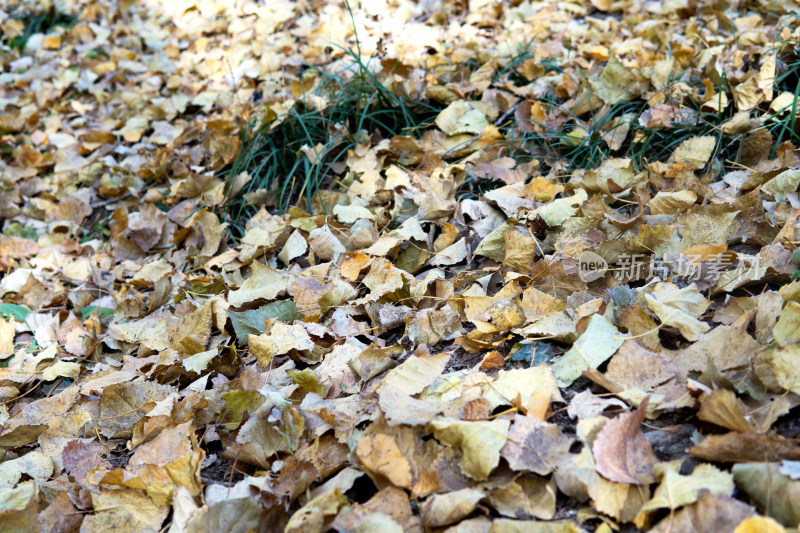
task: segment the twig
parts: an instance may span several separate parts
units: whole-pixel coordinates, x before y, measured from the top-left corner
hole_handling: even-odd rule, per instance
[[[513,113],[514,113],[516,109],[519,104],[519,102],[518,102],[511,107],[492,124],[496,127],[499,127],[505,120],[505,119]]]

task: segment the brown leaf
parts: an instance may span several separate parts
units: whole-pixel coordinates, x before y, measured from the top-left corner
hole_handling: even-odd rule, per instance
[[[289,456],[277,476],[272,486],[272,491],[278,495],[288,497],[289,501],[293,501],[307,490],[311,484],[319,479],[319,473],[313,465],[305,461],[300,461]],[[346,490],[351,487],[342,488],[338,487],[342,490]],[[329,491],[334,487],[326,487]],[[357,475],[364,475],[361,471]],[[335,476],[331,481],[337,479]],[[313,498],[317,494],[312,494]]]
[[[718,389],[702,401],[700,409],[697,415],[700,420],[710,422],[734,431],[747,432],[753,430],[752,424],[745,418],[746,408],[731,390],[723,389]]]
[[[414,515],[406,491],[390,486],[379,491],[363,505],[359,504],[352,506],[350,510],[342,512],[330,526],[338,531],[369,530],[368,524],[371,517],[378,515],[389,517],[394,521],[396,525],[402,526],[402,531],[420,531],[419,517]]]
[[[647,484],[655,481],[652,471],[653,465],[658,461],[649,443],[641,431],[640,426],[645,417],[649,398],[647,396],[636,411],[620,415],[606,424],[597,436],[592,447],[593,454],[598,472],[607,479],[618,483]]]
[[[395,485],[404,488],[411,488],[412,479],[410,466],[407,460],[400,451],[395,440],[391,436],[383,434],[372,435],[359,438],[356,454],[367,469],[374,473],[384,476]]]
[[[465,404],[461,419],[470,421],[487,419],[490,413],[490,406],[488,401],[484,398],[477,398],[470,401]]]
[[[167,221],[167,215],[151,204],[143,204],[139,211],[128,215],[127,237],[135,243],[146,253],[160,242],[164,226]]]
[[[412,489],[412,497],[416,498],[423,497],[429,494],[439,491],[441,488],[438,475],[435,470],[425,468],[420,471],[418,480]]]
[[[746,137],[742,140],[741,157],[742,164],[750,167],[754,167],[762,160],[768,158],[773,144],[773,138],[767,129],[758,129]]]
[[[0,257],[2,257],[4,263],[11,259],[18,259],[24,257],[30,257],[39,252],[39,246],[34,240],[0,234]]]
[[[75,506],[70,499],[67,492],[59,492],[55,498],[46,509],[39,514],[39,520],[43,527],[43,530],[49,533],[73,533],[78,530],[83,519],[83,515]],[[16,531],[22,531],[20,528]]]
[[[694,533],[715,533],[723,531],[732,531],[742,520],[755,515],[755,509],[751,506],[724,495],[715,495],[704,489],[700,494],[697,502],[663,519],[651,529],[651,533],[675,533],[679,532]]]
[[[167,320],[167,333],[171,347],[184,356],[196,354],[204,350],[211,333],[212,315],[212,302],[208,300],[205,304],[183,316],[174,316]]]
[[[156,403],[166,398],[172,391],[171,387],[148,381],[136,381],[116,384],[105,387],[100,402],[100,418],[94,422],[99,429],[100,433],[109,438],[129,438],[132,434],[134,424],[147,414]]]
[[[505,361],[502,355],[498,351],[494,350],[485,355],[481,363],[480,368],[482,370],[490,370],[504,367]]]
[[[397,390],[391,387],[382,386],[379,390],[379,404],[388,422],[392,425],[400,424],[419,425],[424,425],[431,421],[442,412],[442,408],[435,402],[420,400],[416,399],[405,393]]]
[[[708,461],[732,463],[789,460],[800,460],[800,445],[793,441],[785,439],[778,435],[766,435],[751,433],[740,433],[733,432],[722,435],[710,435],[699,444],[689,450],[691,456]]]
[[[103,457],[109,455],[109,449],[106,445],[90,442],[88,443],[76,438],[68,443],[62,452],[62,459],[64,470],[79,483],[91,468],[97,467],[101,467],[109,469],[113,468],[112,464]]]
[[[3,430],[0,434],[0,446],[19,446],[28,444],[35,441],[47,428],[50,421],[55,421],[69,410],[78,398],[79,394],[77,386],[72,386],[62,392],[51,397],[34,401],[26,405],[19,413],[4,424]]]
[[[563,457],[569,453],[569,449],[573,442],[573,438],[564,435],[557,425],[541,421],[529,416],[516,415],[512,426],[509,432],[507,441],[501,452],[501,456],[505,458],[512,469],[517,470],[530,471],[540,475],[546,475],[552,472]]]
[[[230,443],[223,454],[226,458],[234,459],[268,469],[272,461],[272,456],[278,452],[293,452],[298,448],[299,440],[304,428],[304,420],[294,407],[284,409],[280,420],[273,422],[269,420],[270,410],[259,410],[247,419],[237,430],[235,441]]]
[[[553,518],[556,508],[556,492],[555,482],[551,479],[528,476],[521,476],[506,487],[493,489],[488,496],[491,505],[503,516],[514,518],[530,518],[549,519]]]
[[[734,326],[718,326],[706,334],[705,337],[677,353],[675,357],[670,361],[679,371],[683,375],[690,370],[702,370],[706,368],[709,358],[719,370],[724,370],[745,366],[754,359],[754,354],[759,350],[760,346],[747,332]]]

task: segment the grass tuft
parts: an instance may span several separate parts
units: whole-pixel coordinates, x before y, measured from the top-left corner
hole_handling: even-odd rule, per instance
[[[719,112],[711,112],[699,102],[672,90],[682,81],[686,82],[685,74],[678,74],[658,96],[666,102],[687,113],[668,128],[650,128],[642,118],[655,101],[636,99],[598,108],[589,106],[589,111],[578,116],[567,108],[565,99],[556,97],[552,91],[536,100],[547,107],[551,115],[560,113],[564,118],[555,129],[535,120],[510,117],[501,127],[509,146],[507,155],[521,162],[539,159],[543,172],[557,163],[564,163],[569,170],[594,168],[610,157],[631,158],[637,171],[644,169],[648,163],[667,159],[682,142],[693,137],[710,135],[717,139],[717,149],[711,162],[719,170],[734,170],[742,167],[747,138],[759,130],[766,130],[772,138],[772,157],[778,144],[787,140],[797,143],[800,139],[797,116],[800,111],[800,47],[783,43],[779,48],[775,87],[776,95],[787,91],[795,94],[791,106],[773,113],[767,112],[769,101],[753,112],[750,116],[767,116],[760,126],[744,133],[726,133],[722,127],[737,111],[732,100]],[[518,83],[524,81],[515,68],[531,56],[529,43],[497,74]],[[618,149],[612,149],[606,139],[611,132],[623,127],[628,129],[624,141]],[[475,195],[491,187],[469,180],[465,183]],[[541,63],[551,73],[568,72],[553,62]],[[723,77],[714,89],[718,95],[726,91],[728,80]],[[593,96],[589,92],[585,97],[588,101]],[[573,80],[577,86],[586,85]]]
[[[47,33],[53,28],[58,26],[69,28],[76,24],[78,19],[73,15],[60,12],[55,9],[55,7],[50,7],[47,11],[18,14],[11,17],[14,20],[20,21],[23,25],[22,32],[7,39],[5,35],[0,31],[0,39],[7,41],[7,45],[11,48],[22,52],[31,36],[38,33]]]
[[[797,128],[797,116],[800,111],[800,44],[791,45],[784,43],[778,54],[777,69],[775,83],[776,95],[785,92],[789,92],[793,94],[791,105],[784,109],[778,110],[766,120],[767,127],[775,141],[775,147],[785,140],[789,140],[796,144],[800,139],[800,133]]]
[[[395,95],[382,82],[391,72],[378,75],[371,70],[357,51],[347,50],[348,65],[338,72],[331,72],[312,67],[306,70],[302,79],[316,80],[313,88],[307,91],[288,113],[280,117],[274,115],[265,123],[259,126],[254,119],[242,131],[241,148],[227,173],[229,197],[226,203],[226,211],[233,224],[252,213],[255,207],[247,204],[245,195],[258,189],[269,190],[268,203],[280,213],[299,202],[311,210],[314,197],[322,201],[319,191],[336,181],[335,166],[344,162],[348,151],[372,136],[390,138],[396,135],[412,135],[435,117],[440,109],[425,102]],[[245,188],[234,195],[230,193],[233,179],[243,171],[248,171],[252,178]],[[320,101],[327,102],[320,111]]]

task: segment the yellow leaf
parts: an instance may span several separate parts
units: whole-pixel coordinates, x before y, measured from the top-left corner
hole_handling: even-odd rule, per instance
[[[510,422],[503,419],[496,419],[491,421],[471,422],[456,420],[448,418],[439,418],[430,423],[435,436],[439,441],[459,449],[462,455],[461,464],[461,471],[470,478],[481,481],[487,479],[492,470],[499,464],[500,452],[506,441]]]
[[[367,469],[374,473],[379,474],[385,477],[396,486],[410,489],[412,481],[410,465],[399,449],[395,440],[390,436],[383,434],[377,434],[370,436],[363,436],[358,442],[356,453],[358,457]]]
[[[250,302],[260,299],[274,299],[287,288],[288,283],[286,278],[276,271],[267,265],[254,261],[251,266],[252,270],[251,276],[243,283],[239,289],[229,292],[228,297],[228,302],[232,305],[237,307]]]
[[[779,523],[770,517],[760,516],[754,516],[744,520],[735,528],[734,533],[785,533],[786,529]]]

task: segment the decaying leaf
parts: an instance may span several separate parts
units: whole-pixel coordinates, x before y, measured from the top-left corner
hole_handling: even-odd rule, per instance
[[[738,432],[747,432],[752,430],[752,425],[745,417],[746,413],[746,409],[733,392],[726,389],[720,389],[715,391],[708,397],[702,401],[700,410],[698,412],[698,418]]]
[[[732,472],[737,486],[747,494],[755,505],[759,512],[776,520],[787,527],[796,527],[800,520],[800,508],[798,496],[800,489],[800,484],[781,474],[778,470],[778,466],[774,463],[765,462],[763,463],[748,463],[738,464],[733,467]]]
[[[651,294],[645,295],[648,306],[658,317],[662,324],[677,327],[683,336],[692,341],[699,339],[702,334],[708,331],[709,326],[697,318],[701,314],[708,308],[709,303],[699,292],[697,288],[693,285],[680,289],[671,283],[659,283]]]
[[[778,435],[767,435],[752,433],[744,433],[733,432],[722,435],[709,435],[703,441],[691,448],[690,452],[693,456],[709,461],[733,463],[755,461],[774,461],[782,459],[795,460],[800,459],[800,446],[791,440],[786,439]]]
[[[447,494],[431,496],[423,505],[422,514],[423,522],[429,527],[439,527],[448,525],[457,522],[471,513],[475,508],[477,503],[485,497],[483,491],[476,489],[464,489],[460,491],[454,491]]]
[[[755,509],[751,506],[727,496],[715,494],[708,490],[700,489],[696,503],[685,506],[679,511],[675,513],[671,513],[660,521],[650,530],[659,533],[665,533],[671,531],[683,531],[701,533],[711,533],[722,530],[729,530],[733,531],[746,520],[754,517]]]
[[[573,345],[571,349],[552,365],[553,371],[559,386],[567,386],[580,376],[583,371],[596,368],[613,355],[622,344],[624,340],[623,336],[617,329],[601,316],[594,315],[590,320],[586,330]]]
[[[228,302],[233,306],[239,307],[243,304],[262,299],[273,299],[279,294],[287,288],[287,279],[279,273],[268,266],[260,264],[257,261],[252,263],[252,273],[250,277],[246,279],[239,289],[232,291],[228,294]]]
[[[434,381],[444,369],[450,357],[449,353],[443,352],[436,355],[422,355],[409,357],[404,363],[389,372],[381,385],[407,394],[415,394],[420,392],[429,384]]]
[[[714,495],[723,496],[729,496],[733,493],[734,487],[733,478],[729,473],[723,472],[710,465],[703,464],[696,467],[691,475],[683,476],[667,465],[660,465],[654,469],[660,482],[654,493],[652,498],[643,505],[636,519],[637,526],[645,529],[650,513],[657,509],[666,508],[673,511],[685,505],[691,504],[697,501],[701,491],[705,490]]]
[[[0,492],[0,530],[76,532],[443,532],[780,531],[796,529],[800,455],[794,414],[800,403],[800,151],[797,147],[797,2],[785,0],[639,2],[614,0],[318,2],[278,1],[135,2],[14,0],[0,15]]]
[[[510,423],[506,420],[501,420],[470,422],[443,418],[439,418],[430,423],[435,437],[442,442],[459,449],[462,455],[461,464],[461,469],[463,473],[471,478],[478,480],[486,479],[499,462],[501,450],[506,442]]]
[[[502,450],[501,454],[508,462],[512,469],[520,471],[529,471],[543,476],[552,472],[568,453],[573,440],[562,433],[558,426],[526,416],[516,415],[508,435],[508,439]]]
[[[648,441],[641,432],[640,425],[644,420],[649,400],[645,399],[636,411],[622,414],[607,423],[597,436],[592,447],[592,451],[599,473],[609,480],[620,483],[643,484],[653,483],[654,479],[652,469],[657,460]]]
[[[362,437],[359,441],[356,453],[361,462],[372,472],[385,477],[396,486],[410,488],[412,478],[409,463],[400,451],[394,439],[390,436],[380,434],[372,436]]]

